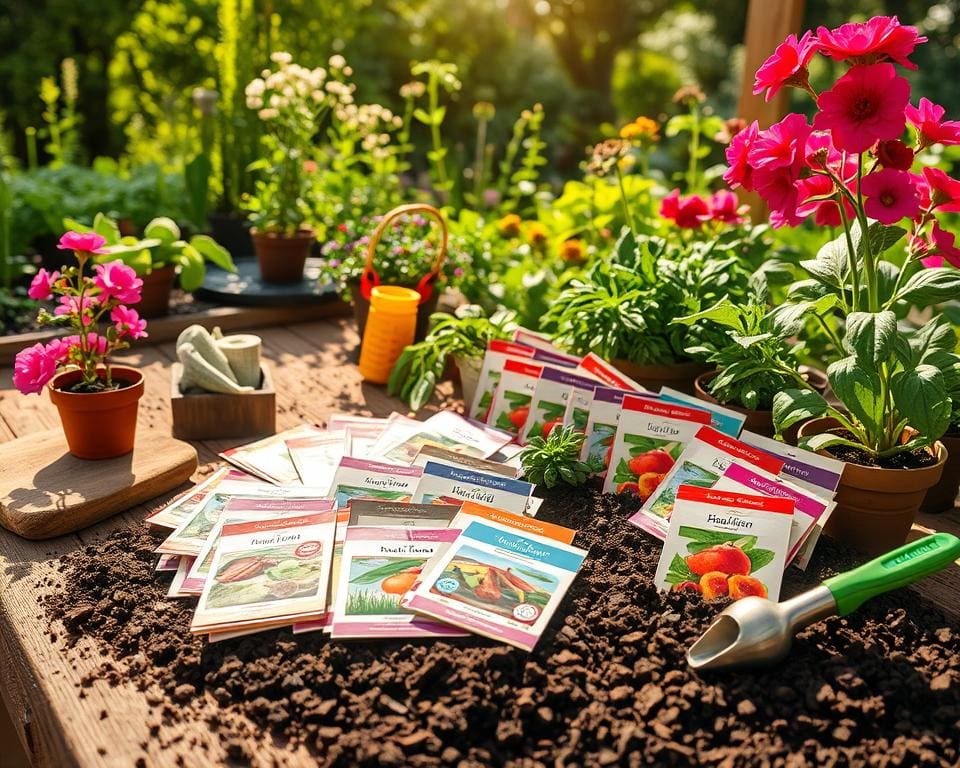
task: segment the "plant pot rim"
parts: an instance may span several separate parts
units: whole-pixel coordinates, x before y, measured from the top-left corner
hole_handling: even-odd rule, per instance
[[[57,385],[62,384],[65,377],[73,379],[80,378],[81,372],[79,368],[74,366],[57,372],[47,385],[53,396],[54,392],[59,397],[91,397],[122,392],[142,388],[144,377],[142,371],[131,366],[121,365],[110,365],[111,370],[114,374],[118,372],[131,374],[131,377],[114,376],[117,380],[129,382],[129,386],[119,389],[100,392],[68,392]],[[105,366],[98,366],[98,375],[106,370]]]
[[[176,265],[172,264],[166,264],[161,266],[151,267],[151,271],[139,276],[144,280],[163,278],[170,274],[176,273]]]
[[[284,232],[278,232],[266,230],[260,230],[255,227],[250,227],[250,235],[257,238],[265,238],[279,240],[311,239],[315,237],[315,229],[308,227],[302,227],[292,234]]]

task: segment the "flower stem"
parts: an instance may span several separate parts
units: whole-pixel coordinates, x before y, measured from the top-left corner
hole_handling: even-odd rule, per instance
[[[861,240],[864,252],[864,269],[869,312],[878,312],[878,305],[876,267],[872,246],[870,242],[868,225],[864,207],[861,185],[864,156],[862,152],[858,157],[857,178],[857,207],[856,211],[861,230]]]
[[[638,245],[639,241],[629,204],[623,180],[623,176],[618,161],[615,167],[622,204],[626,221],[629,227],[634,240],[634,243]]]

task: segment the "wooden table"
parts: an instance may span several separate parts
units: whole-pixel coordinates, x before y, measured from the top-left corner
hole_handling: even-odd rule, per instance
[[[148,703],[146,694],[127,682],[112,687],[101,680],[86,688],[80,682],[105,660],[93,643],[68,650],[63,638],[52,634],[39,599],[58,585],[57,557],[132,521],[140,521],[174,493],[79,533],[47,542],[28,542],[0,529],[0,688],[23,746],[35,764],[45,766],[133,766],[140,757],[148,767],[173,765],[179,756],[190,767],[212,760],[225,760],[223,748],[202,720],[165,724]],[[353,363],[358,342],[351,320],[322,320],[262,330],[265,358],[273,368],[277,392],[278,429],[306,421],[323,422],[333,410],[382,415],[403,407],[380,388],[362,383]],[[140,426],[170,432],[169,373],[175,355],[172,342],[140,349],[123,360],[142,369],[146,378],[146,393],[140,405]],[[1,369],[0,378],[0,441],[59,425],[58,418],[47,397],[23,397],[10,388],[10,369]],[[960,617],[960,568],[955,567],[924,583],[924,594],[955,615]],[[294,753],[265,735],[262,742],[250,742],[257,765],[315,765],[308,755]],[[215,442],[196,443],[201,463],[217,461],[217,453],[241,441]],[[960,531],[960,515],[956,510],[949,515],[926,518],[920,522],[930,528]],[[0,740],[0,764],[7,768],[11,753]],[[442,391],[448,399],[453,393],[448,383]],[[151,725],[160,729],[151,736]]]

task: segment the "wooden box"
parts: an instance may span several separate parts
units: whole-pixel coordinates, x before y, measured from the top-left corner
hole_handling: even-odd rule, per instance
[[[171,374],[171,393],[172,433],[175,438],[189,440],[222,439],[246,437],[259,437],[274,434],[276,430],[276,402],[275,391],[270,370],[265,364],[261,364],[261,385],[259,389],[249,392],[233,394],[208,393],[184,394],[180,391],[180,381],[183,371],[181,363],[174,363]]]

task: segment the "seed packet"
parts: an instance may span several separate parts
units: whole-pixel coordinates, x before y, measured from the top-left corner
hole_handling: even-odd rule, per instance
[[[180,589],[192,565],[195,558],[187,556],[182,556],[179,560],[177,568],[167,592],[167,597],[176,598],[195,596],[189,593],[181,593]]]
[[[401,605],[419,613],[526,650],[534,648],[581,566],[587,551],[548,537],[519,531],[512,526],[490,520],[472,520],[443,554],[423,568],[428,572],[401,601]]]
[[[181,557],[182,556],[176,555],[163,554],[159,558],[154,570],[157,572],[175,572],[178,568]]]
[[[383,502],[374,500],[356,499],[350,502],[349,507],[348,526],[391,527],[395,526],[410,527],[442,528],[449,527],[450,522],[460,509],[459,505],[421,504],[394,502]]]
[[[288,451],[302,483],[310,486],[329,489],[339,462],[346,452],[346,430],[334,430],[303,437],[284,440]]]
[[[791,499],[794,503],[794,513],[786,562],[789,566],[796,556],[806,538],[810,535],[821,519],[825,519],[836,505],[834,501],[826,502],[798,485],[780,477],[776,477],[743,465],[737,461],[730,464],[714,487],[720,490],[754,493]]]
[[[361,426],[385,428],[390,418],[358,416],[353,414],[337,413],[335,412],[330,414],[327,420],[327,429],[331,431],[345,429],[352,426]]]
[[[517,469],[506,464],[491,460],[472,457],[432,445],[424,445],[420,450],[412,463],[413,466],[423,467],[429,461],[449,466],[455,466],[493,474],[497,474],[509,477],[517,477]]]
[[[489,341],[484,357],[473,402],[468,405],[467,415],[472,418],[490,423],[486,419],[505,364],[508,359],[528,359],[533,357],[535,349],[530,346],[497,340]]]
[[[224,467],[216,471],[200,483],[178,495],[165,506],[145,519],[148,524],[160,527],[172,529],[176,528],[203,503],[209,492],[225,477],[229,470]]]
[[[640,395],[626,395],[622,401],[620,418],[614,440],[610,467],[605,478],[603,493],[631,492],[648,499],[701,426],[709,424],[711,416],[704,410],[669,404]],[[648,455],[661,460],[660,471],[645,470],[642,477],[633,469],[640,468],[637,460]],[[671,464],[665,464],[668,456]]]
[[[372,454],[380,459],[393,463],[411,464],[422,447],[429,445],[479,458],[489,456],[511,441],[511,435],[488,427],[474,425],[458,413],[448,410],[442,410],[422,422],[414,420],[408,424],[390,425],[372,448]]]
[[[564,426],[572,426],[576,431],[586,434],[595,388],[598,386],[638,392],[642,392],[646,389],[635,382],[598,356],[593,353],[588,353],[577,367],[576,371],[590,379],[597,379],[595,384],[584,386],[574,386],[570,394],[563,419]]]
[[[621,412],[621,407],[624,396],[636,393],[628,390],[597,386],[593,392],[580,459],[589,465],[592,474],[603,474],[609,465]],[[650,394],[649,397],[656,399],[656,395]]]
[[[729,597],[735,600],[753,594],[777,602],[788,549],[794,502],[790,499],[718,490],[685,485],[678,488],[676,503],[654,580],[661,590],[699,592],[708,600]]]
[[[548,350],[540,349],[536,349],[533,358],[534,362],[555,367],[555,368],[572,370],[577,368],[582,358]]]
[[[746,415],[720,405],[706,401],[668,387],[662,387],[660,391],[660,399],[666,402],[697,408],[708,411],[711,416],[711,426],[718,431],[736,438],[740,433],[746,419]]]
[[[207,579],[216,549],[219,543],[224,525],[249,520],[258,520],[273,517],[290,517],[306,513],[334,511],[332,500],[241,497],[233,497],[228,500],[214,528],[211,532],[190,569],[181,587],[181,592],[200,594]]]
[[[278,485],[286,485],[300,483],[300,478],[288,452],[285,440],[320,433],[324,430],[309,424],[304,424],[258,441],[222,452],[220,456],[241,469]]]
[[[665,539],[677,489],[683,484],[701,487],[716,487],[724,472],[734,461],[760,469],[773,477],[781,470],[783,461],[709,426],[704,426],[699,429],[674,463],[672,456],[661,449],[655,449],[630,459],[627,467],[638,477],[637,486],[649,483],[648,473],[666,473],[655,492],[643,498],[643,507],[629,519],[632,522],[658,538]]]
[[[509,358],[505,363],[493,397],[493,401],[488,414],[486,423],[516,436],[526,421],[537,382],[544,366]]]
[[[591,352],[584,356],[578,366],[578,371],[587,376],[594,378],[607,387],[629,390],[640,392],[647,391],[644,387],[603,359]]]
[[[334,515],[323,501],[316,500],[317,512],[298,516],[231,523],[223,526],[220,542],[191,624],[191,632],[197,633],[284,625],[321,615],[325,609],[334,529]]]
[[[513,332],[513,341],[516,343],[526,345],[533,348],[563,354],[561,350],[552,343],[549,338],[542,334],[537,333],[525,328],[519,327]]]
[[[458,529],[442,528],[367,527],[349,527],[346,534],[332,618],[331,633],[332,638],[391,638],[465,636],[468,632],[416,614],[400,606],[400,599],[418,577],[427,560],[444,552],[460,533]]]
[[[504,509],[519,514],[525,511],[534,488],[533,484],[518,479],[474,471],[469,469],[448,466],[428,461],[423,470],[423,474],[411,500],[416,503],[445,503],[460,504],[466,501],[472,501]]]
[[[577,532],[572,529],[499,508],[466,500],[460,507],[456,515],[452,518],[449,527],[463,529],[473,520],[493,522],[507,526],[519,532],[529,533],[571,544]]]
[[[338,510],[346,509],[350,500],[356,498],[361,498],[400,501],[410,501],[423,470],[419,467],[399,466],[349,457],[342,457],[331,485],[331,492]]]
[[[536,384],[526,420],[518,435],[518,443],[525,446],[533,436],[546,438],[555,427],[563,424],[572,391],[576,388],[593,390],[596,385],[594,380],[569,371],[553,369],[545,366],[542,370]]]

